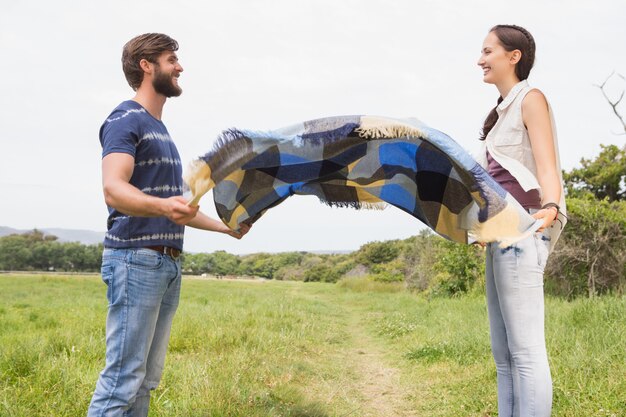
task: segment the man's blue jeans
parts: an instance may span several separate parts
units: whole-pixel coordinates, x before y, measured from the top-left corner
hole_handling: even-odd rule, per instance
[[[98,379],[87,417],[110,417],[119,416],[132,417],[147,416],[150,399],[150,391],[156,389],[161,377],[173,318],[178,305],[181,282],[180,260],[174,260],[169,256],[147,249],[107,249],[103,252],[102,277],[107,286],[108,311],[106,327],[106,364]]]
[[[544,327],[544,306],[543,275],[548,256],[549,241],[547,235],[537,233],[507,248],[501,248],[496,244],[489,244],[487,248],[486,283],[488,310],[490,325],[492,351],[496,365],[498,392],[498,417],[546,417],[551,414],[552,396],[552,384],[545,342]]]

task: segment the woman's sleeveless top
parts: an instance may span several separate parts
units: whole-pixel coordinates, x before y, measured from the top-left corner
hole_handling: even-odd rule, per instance
[[[537,177],[537,169],[527,130],[523,122],[522,113],[522,103],[524,98],[532,89],[525,79],[514,86],[508,94],[496,108],[499,118],[483,142],[483,148],[476,159],[483,168],[488,169],[489,165],[487,158],[487,154],[514,177],[525,192],[535,189],[541,194],[540,186]],[[556,222],[548,231],[551,238],[551,250],[552,250],[566,222],[565,196],[561,171],[557,135],[552,109],[548,103],[552,127],[558,175],[561,183],[561,197],[558,203],[561,209]]]

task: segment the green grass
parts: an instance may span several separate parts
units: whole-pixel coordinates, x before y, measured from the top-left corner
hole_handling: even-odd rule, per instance
[[[496,416],[495,368],[490,354],[488,325],[484,297],[478,294],[452,299],[428,299],[400,291],[400,287],[348,282],[340,285],[293,282],[242,282],[186,279],[184,283],[179,310],[175,319],[163,380],[153,396],[151,416],[199,416],[284,417],[376,416],[375,395],[398,404],[410,416]],[[0,416],[84,416],[98,375],[104,363],[105,286],[97,277],[4,276],[0,276]],[[547,339],[554,383],[554,416],[623,416],[626,405],[626,299],[615,296],[569,302],[552,298],[547,299]],[[385,377],[363,373],[363,365],[371,361],[397,372],[396,397],[386,397],[375,388]]]

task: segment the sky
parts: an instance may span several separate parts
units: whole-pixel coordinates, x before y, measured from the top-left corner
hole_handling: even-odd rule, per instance
[[[502,23],[523,25],[535,36],[538,57],[528,82],[544,91],[555,113],[563,169],[572,169],[582,158],[597,155],[601,144],[625,144],[619,123],[597,86],[614,71],[626,75],[626,4],[623,0],[565,1],[370,0],[184,1],[120,1],[96,2],[27,0],[0,3],[0,49],[5,62],[0,68],[0,172],[0,225],[23,229],[54,227],[105,231],[107,213],[101,190],[99,127],[113,108],[134,95],[123,76],[120,61],[122,47],[130,38],[145,32],[166,32],[180,43],[178,55],[184,70],[179,81],[184,93],[166,102],[163,119],[178,148],[184,165],[208,151],[217,135],[226,128],[273,129],[320,117],[351,114],[415,117],[451,136],[469,151],[476,151],[482,121],[497,100],[497,89],[482,82],[482,72],[476,64],[485,35],[493,25]],[[238,254],[258,252],[354,250],[366,242],[412,237],[424,227],[419,221],[392,206],[382,211],[361,211],[325,207],[314,197],[295,196],[267,212],[242,240],[187,228],[185,249],[192,252],[223,250]],[[613,76],[606,89],[615,98],[625,87],[624,80]],[[200,201],[202,211],[216,217],[210,193]]]

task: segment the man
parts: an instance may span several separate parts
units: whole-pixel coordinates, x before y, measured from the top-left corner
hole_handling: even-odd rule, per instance
[[[190,207],[182,196],[182,169],[179,154],[161,118],[166,98],[179,96],[182,92],[177,80],[183,71],[176,54],[178,43],[165,34],[148,33],[134,38],[124,46],[122,57],[123,70],[128,82],[136,93],[133,99],[121,103],[104,122],[100,130],[100,140],[103,148],[102,173],[104,196],[109,210],[108,231],[105,236],[101,278],[107,285],[108,311],[106,329],[106,365],[98,380],[88,413],[88,417],[121,416],[147,416],[151,391],[157,387],[161,377],[173,317],[178,304],[181,281],[181,266],[179,257],[183,247],[184,226],[225,233],[240,239],[250,228],[242,224],[240,233],[233,232],[222,223],[199,212],[197,207]]]

